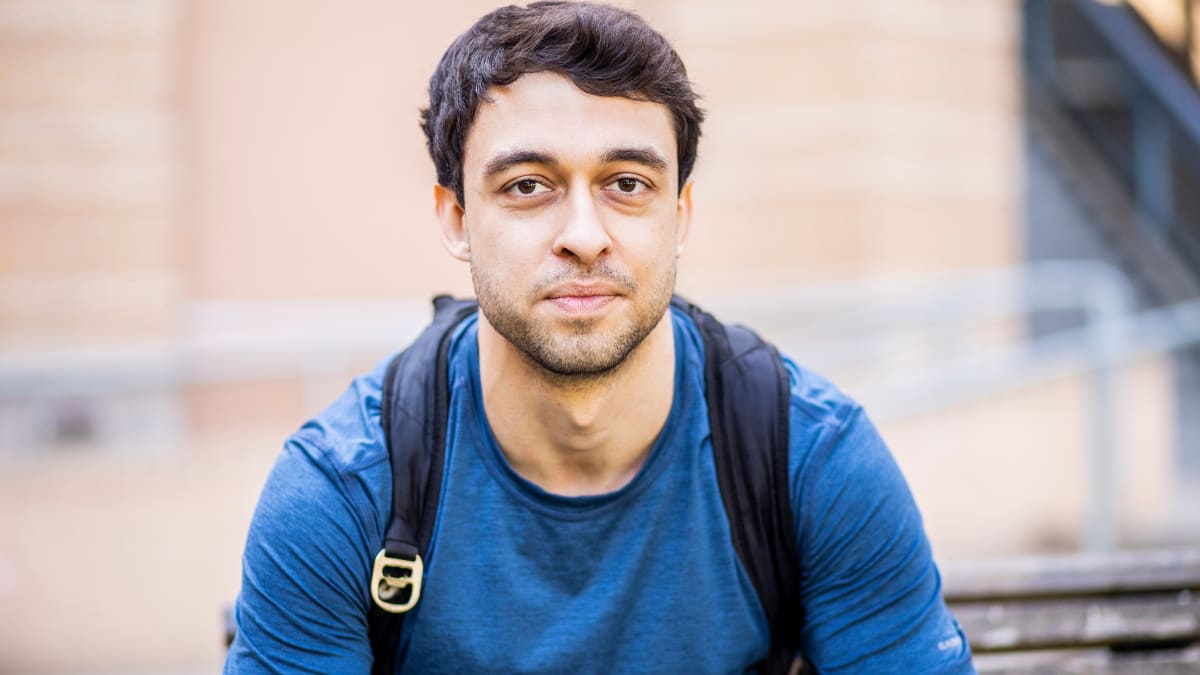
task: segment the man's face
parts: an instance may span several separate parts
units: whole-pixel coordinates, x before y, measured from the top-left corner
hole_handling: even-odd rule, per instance
[[[438,187],[438,208],[447,245],[455,256],[468,260],[481,311],[491,325],[514,346],[546,370],[561,375],[603,374],[620,364],[663,318],[674,289],[677,256],[690,219],[690,184],[680,195],[675,134],[669,109],[660,104],[586,94],[561,75],[535,72],[489,92],[493,100],[480,106],[466,140],[463,163],[464,210],[457,207],[449,190]]]

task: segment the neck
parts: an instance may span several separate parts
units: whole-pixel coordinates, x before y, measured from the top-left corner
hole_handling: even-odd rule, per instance
[[[671,314],[668,310],[653,331],[613,370],[596,376],[560,376],[542,369],[496,331],[481,313],[479,323],[480,374],[486,416],[503,453],[516,472],[549,492],[564,495],[598,494],[613,491],[629,482],[644,463],[669,414],[674,391],[675,349]]]

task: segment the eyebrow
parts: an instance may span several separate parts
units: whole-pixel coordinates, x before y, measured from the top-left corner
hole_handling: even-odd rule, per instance
[[[526,150],[519,150],[501,154],[489,160],[484,166],[483,173],[485,178],[489,178],[506,170],[516,165],[525,164],[540,164],[553,166],[557,165],[557,161],[549,155],[543,152]]]
[[[666,171],[668,166],[665,158],[656,151],[649,148],[617,148],[605,152],[602,157],[602,163],[627,162],[638,163],[660,172]]]
[[[483,169],[484,178],[489,178],[505,171],[514,166],[522,164],[538,164],[557,167],[558,162],[547,153],[533,150],[518,150],[500,154],[486,162]],[[655,150],[648,148],[616,148],[605,151],[601,157],[601,163],[629,162],[638,163],[660,172],[666,171],[668,167],[666,159]]]

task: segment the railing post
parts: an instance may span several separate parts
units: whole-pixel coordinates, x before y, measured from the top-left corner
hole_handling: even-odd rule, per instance
[[[1088,389],[1088,423],[1090,455],[1087,462],[1087,509],[1083,545],[1087,551],[1104,552],[1115,550],[1118,543],[1118,523],[1121,498],[1119,462],[1120,408],[1115,399],[1118,389],[1115,384],[1118,357],[1123,353],[1123,341],[1127,326],[1130,300],[1120,287],[1111,283],[1101,283],[1094,286],[1094,294],[1089,307],[1090,335]]]
[[[1167,117],[1149,92],[1141,91],[1134,98],[1132,109],[1133,125],[1133,136],[1132,140],[1135,198],[1139,215],[1162,235],[1166,235],[1171,228],[1173,217],[1173,192],[1171,164],[1171,140]]]

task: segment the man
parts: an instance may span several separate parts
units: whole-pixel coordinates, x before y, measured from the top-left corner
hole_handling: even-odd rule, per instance
[[[628,11],[603,6],[549,2],[498,10],[480,20],[450,47],[433,76],[423,126],[438,175],[433,198],[446,249],[469,266],[480,309],[455,328],[448,356],[450,396],[442,487],[419,601],[406,617],[394,660],[407,672],[745,672],[766,658],[771,632],[762,605],[734,549],[714,466],[705,388],[703,343],[693,319],[670,303],[692,213],[692,171],[702,115],[682,63],[665,39]],[[859,407],[819,377],[785,360],[790,388],[788,482],[800,566],[803,626],[794,640],[818,672],[972,672],[969,649],[940,597],[940,583],[916,507],[887,449]],[[382,363],[288,441],[265,487],[248,536],[235,637],[226,672],[368,673],[373,657],[367,629],[372,563],[390,516],[393,485],[381,422]]]

